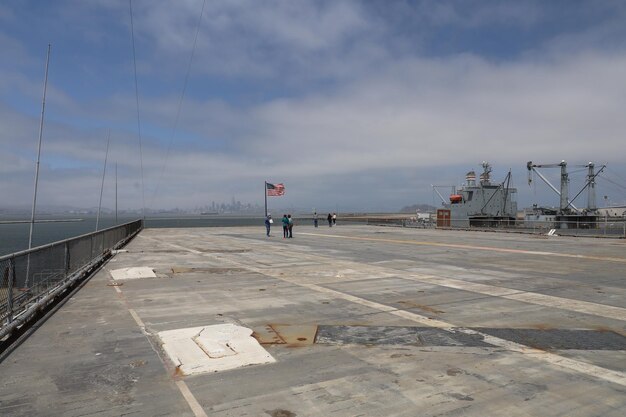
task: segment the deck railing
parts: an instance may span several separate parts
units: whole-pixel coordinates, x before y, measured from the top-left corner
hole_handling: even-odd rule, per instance
[[[620,238],[626,238],[626,218],[622,217],[618,218],[605,218],[599,217],[596,221],[582,220],[577,221],[535,220],[485,220],[481,219],[473,222],[466,219],[450,219],[444,224],[437,224],[433,222],[433,226],[442,229],[486,230],[515,232],[536,234],[543,235],[552,234],[564,236],[593,237]]]
[[[143,228],[143,220],[137,220],[132,222],[76,237],[0,257],[0,340],[7,336],[14,328],[20,325],[77,281],[82,278],[109,256],[111,251],[122,246]]]

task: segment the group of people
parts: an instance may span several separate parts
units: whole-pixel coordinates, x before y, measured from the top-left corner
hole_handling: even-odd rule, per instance
[[[327,219],[329,227],[331,227],[336,224],[336,220],[337,216],[336,213],[328,213]],[[314,219],[314,227],[318,228],[318,216],[317,212],[314,212],[313,221]]]
[[[293,238],[293,226],[294,224],[293,219],[290,214],[285,214],[282,219],[283,229],[283,238]]]
[[[285,214],[281,220],[283,228],[283,238],[293,238],[293,229],[294,221],[291,214]],[[270,238],[270,232],[273,221],[271,214],[268,214],[265,220],[266,232],[266,236]],[[336,225],[336,221],[337,217],[336,213],[328,213],[327,219],[329,227]],[[319,217],[316,211],[313,216],[314,225],[317,229],[318,225],[318,221]]]
[[[283,238],[293,238],[293,228],[294,222],[291,214],[285,214],[281,220],[283,228]],[[266,232],[266,236],[270,238],[270,232],[273,221],[271,214],[268,214],[265,220]]]

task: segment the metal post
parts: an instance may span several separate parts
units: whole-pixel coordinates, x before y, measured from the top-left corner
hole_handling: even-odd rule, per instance
[[[267,207],[267,181],[265,181],[264,184],[264,191],[265,209],[265,217],[266,219],[268,214]]]
[[[7,322],[10,323],[13,321],[13,289],[15,277],[15,263],[14,258],[9,258],[9,269],[8,286],[7,290],[8,290],[7,306],[8,310]]]
[[[596,199],[595,180],[594,165],[591,161],[588,164],[588,173],[587,177],[588,189],[588,199],[587,206],[588,210],[592,211],[596,211]]]
[[[66,242],[65,245],[65,277],[66,279],[69,274],[70,268],[70,257],[69,242]]]
[[[568,197],[568,186],[569,180],[567,170],[566,168],[567,164],[564,160],[559,164],[561,168],[560,203],[560,211],[563,212],[567,208],[569,204]]]

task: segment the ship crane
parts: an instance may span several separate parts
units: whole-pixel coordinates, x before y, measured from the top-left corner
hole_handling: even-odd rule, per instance
[[[438,195],[441,200],[443,205],[445,206],[449,205],[449,200],[446,200],[443,196],[439,191],[438,188],[451,188],[452,190],[452,194],[455,194],[455,186],[445,185],[435,185],[431,184],[431,186],[434,192]]]
[[[592,161],[585,165],[573,165],[576,167],[582,167],[589,168],[585,185],[576,195],[572,200],[569,200],[569,175],[567,171],[567,162],[563,159],[560,163],[552,164],[533,164],[531,160],[527,163],[528,175],[528,180],[529,186],[532,182],[532,172],[536,173],[552,190],[560,196],[559,213],[564,214],[570,211],[570,207],[577,211],[581,211],[572,202],[586,189],[588,189],[588,194],[587,211],[596,211],[595,178],[607,167],[604,165],[596,172],[594,173],[595,165]],[[561,172],[560,179],[560,190],[553,186],[550,182],[537,168],[560,168]]]

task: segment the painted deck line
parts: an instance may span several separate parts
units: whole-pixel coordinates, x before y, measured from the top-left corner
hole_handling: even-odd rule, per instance
[[[538,305],[556,308],[618,320],[626,321],[626,309],[618,307],[571,299],[547,295],[534,292],[523,291],[501,287],[438,276],[428,275],[410,274],[401,276],[400,278],[477,293],[497,297]]]
[[[174,380],[175,384],[181,393],[181,394],[192,411],[195,417],[208,417],[199,403],[186,384],[183,380]],[[145,333],[146,326],[135,310],[129,307],[124,297],[123,292],[119,286],[113,286],[119,297],[123,299],[124,304],[132,317],[140,329]],[[157,355],[166,371],[168,370],[160,355],[157,352]],[[152,344],[148,338],[149,343]]]
[[[535,251],[516,249],[499,248],[495,247],[455,244],[451,244],[435,242],[408,240],[362,237],[339,235],[333,235],[317,233],[310,233],[302,232],[301,235],[326,237],[351,240],[372,241],[399,244],[442,247],[473,250],[487,251],[505,253],[511,253],[531,255],[559,257],[617,262],[622,263],[626,263],[626,258],[606,257],[586,255],[558,253],[557,252]]]
[[[612,370],[572,359],[526,346],[473,330],[460,328],[451,323],[440,320],[436,320],[411,312],[398,309],[394,307],[364,299],[350,294],[320,286],[316,284],[304,283],[289,278],[285,275],[273,274],[269,271],[259,268],[252,267],[243,263],[224,257],[220,257],[220,261],[229,263],[238,267],[247,269],[251,271],[318,292],[365,306],[419,323],[434,327],[439,327],[445,329],[454,328],[458,331],[462,331],[481,335],[486,342],[509,351],[529,356],[550,364],[592,377],[620,385],[626,387],[626,373]],[[214,257],[211,253],[201,253],[205,256]],[[145,237],[147,239],[162,242],[158,239]],[[181,249],[186,249],[182,246],[177,245]]]
[[[186,383],[182,380],[175,381],[176,385],[193,412],[196,417],[208,417],[208,416],[203,409],[193,394],[189,389]]]
[[[441,276],[416,274],[412,273],[408,274],[403,270],[399,270],[404,274],[398,278],[441,286],[486,295],[524,302],[530,304],[538,305],[555,308],[608,318],[626,321],[626,309],[624,308],[542,294],[503,287],[465,281]],[[323,258],[316,255],[306,254],[299,255],[319,263]],[[381,273],[389,274],[389,270],[393,268],[370,265],[370,268],[379,269]],[[353,265],[348,261],[342,261],[343,266],[347,268],[354,268],[358,265]],[[170,244],[180,249],[189,250],[199,254],[200,252],[177,245]],[[266,271],[262,272],[267,275]]]
[[[401,278],[451,288],[492,296],[538,305],[561,309],[618,320],[626,321],[626,309],[619,307],[606,305],[590,302],[559,297],[503,287],[471,282],[441,276],[417,274],[413,273],[408,274],[403,270],[398,270],[403,272]],[[362,238],[369,240],[379,240],[405,243],[408,241],[387,239],[369,238]],[[346,238],[353,239],[363,239],[361,238],[346,236]],[[333,235],[320,234],[324,236],[337,237]],[[391,268],[381,268],[386,272]],[[540,252],[547,254],[553,253],[551,252]],[[308,233],[308,235],[321,235]]]
[[[397,309],[387,305],[371,301],[338,291],[319,286],[315,284],[308,284],[289,279],[283,275],[272,275],[272,277],[328,295],[385,312],[422,324],[447,330],[453,329],[469,334],[477,334],[482,336],[485,342],[510,351],[523,354],[551,364],[624,386],[626,386],[626,373],[612,370],[561,356],[556,354],[533,348],[470,329],[459,328],[450,323],[441,320],[437,320],[411,312]],[[264,273],[260,269],[258,273]]]

